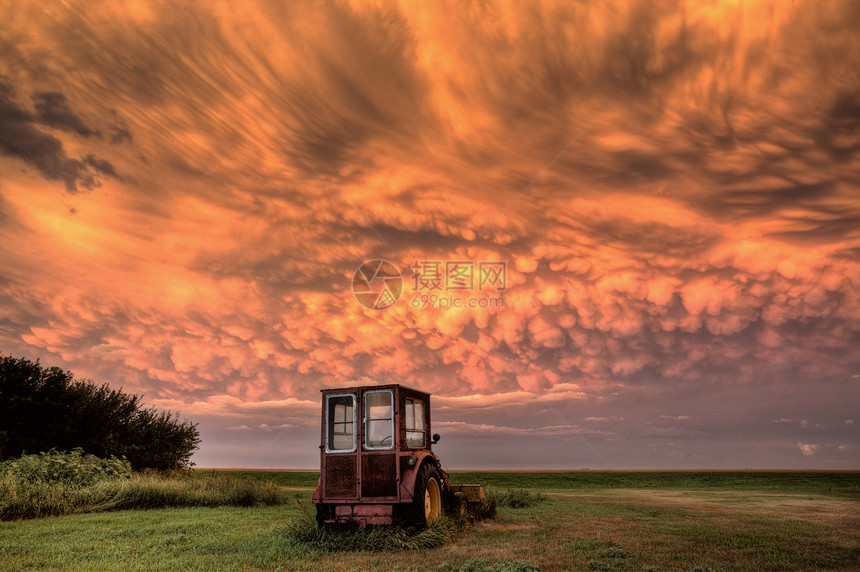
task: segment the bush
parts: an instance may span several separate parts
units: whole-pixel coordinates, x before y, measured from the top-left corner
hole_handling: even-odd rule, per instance
[[[200,442],[197,426],[189,421],[180,421],[171,414],[144,407],[140,396],[127,394],[105,384],[98,386],[86,380],[75,380],[71,373],[57,368],[44,368],[37,362],[0,355],[0,460],[51,449],[71,450],[79,447],[88,453],[105,458],[112,456],[128,458],[134,470],[150,467],[165,470],[189,465],[191,455]]]
[[[0,463],[0,474],[7,474],[21,483],[34,483],[38,481],[48,483],[61,483],[71,486],[88,486],[105,479],[116,478],[131,478],[131,464],[127,460],[114,457],[103,459],[90,454],[84,454],[83,449],[77,448],[69,452],[61,452],[53,451],[25,456]]]

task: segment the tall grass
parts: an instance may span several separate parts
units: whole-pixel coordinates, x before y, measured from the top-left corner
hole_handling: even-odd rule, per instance
[[[283,504],[287,497],[275,484],[234,478],[228,475],[206,476],[183,474],[132,474],[126,461],[111,459],[104,460],[75,451],[68,453],[53,452],[27,456],[0,464],[0,520],[17,520],[69,514],[115,510],[199,506],[246,506]]]
[[[440,547],[452,539],[458,530],[458,524],[443,515],[427,527],[403,527],[395,525],[361,527],[338,525],[324,526],[320,527],[304,505],[299,502],[300,516],[289,523],[284,529],[284,533],[291,542],[300,545],[326,553],[348,551],[392,552],[432,548]]]
[[[128,480],[113,480],[100,482],[89,490],[94,510],[149,509],[171,507],[208,506],[237,506],[276,505],[286,502],[286,495],[271,483],[264,483],[232,478],[228,476],[181,478],[158,475],[136,475]]]
[[[78,491],[81,487],[75,487],[60,483],[52,483],[43,481],[27,482],[21,481],[8,473],[0,476],[0,521],[35,518],[78,512],[81,504],[80,499],[71,491]]]
[[[514,489],[498,495],[497,504],[501,507],[507,507],[516,509],[532,507],[546,500],[547,496],[539,492],[532,492],[522,489]]]
[[[39,482],[54,483],[59,482],[67,485],[86,486],[108,478],[129,478],[132,474],[130,462],[124,458],[120,459],[114,456],[107,458],[100,458],[90,454],[85,454],[80,447],[67,452],[50,451],[27,455],[0,463],[0,475],[8,476],[22,483],[35,483]]]

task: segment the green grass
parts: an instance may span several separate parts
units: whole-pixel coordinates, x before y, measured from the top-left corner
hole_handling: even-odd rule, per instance
[[[409,528],[398,526],[381,526],[361,528],[352,526],[317,526],[316,520],[304,511],[303,515],[293,520],[284,530],[284,534],[296,544],[311,550],[325,553],[365,551],[376,552],[392,552],[433,548],[439,547],[452,540],[461,528],[456,522],[444,516],[425,528]]]
[[[496,472],[450,472],[452,483],[475,483],[500,489],[535,489],[548,491],[579,490],[632,489],[707,490],[721,490],[828,494],[860,499],[860,472],[729,471],[725,472],[694,471],[616,472],[576,471],[572,472],[538,472],[518,473]]]
[[[499,490],[530,489],[549,491],[623,489],[719,490],[754,491],[827,494],[860,499],[860,472],[752,471],[620,471],[616,472],[586,471],[556,472],[483,472],[450,471],[451,483],[467,484],[474,483]],[[294,488],[315,488],[319,477],[319,471],[228,471],[216,472],[229,474],[239,478],[249,478],[262,481],[270,481],[280,486]]]
[[[829,473],[819,481],[806,479],[806,486],[780,478],[759,488],[680,487],[676,479],[664,487],[643,487],[641,480],[629,488],[551,486],[522,491],[515,496],[536,497],[539,491],[547,498],[523,507],[498,506],[498,518],[457,531],[441,545],[397,546],[413,540],[388,529],[389,540],[381,541],[383,534],[369,530],[361,534],[379,536],[363,543],[358,535],[353,546],[341,546],[337,537],[318,539],[301,535],[316,530],[302,526],[309,518],[294,501],[280,506],[171,508],[145,511],[122,511],[0,523],[0,570],[45,569],[90,570],[418,570],[493,572],[576,570],[669,571],[779,571],[860,570],[860,500],[845,495],[814,491],[809,484],[828,482]],[[512,480],[510,474],[479,474],[501,484],[521,484],[534,477],[531,473]],[[310,508],[310,490],[288,493]],[[691,482],[709,482],[705,477]]]

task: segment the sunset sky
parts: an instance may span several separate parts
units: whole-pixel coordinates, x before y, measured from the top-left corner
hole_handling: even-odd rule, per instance
[[[203,442],[193,459],[201,467],[318,468],[319,389],[367,383],[400,383],[432,393],[436,451],[449,469],[799,468],[860,469],[860,13],[858,2],[343,2],[0,2],[0,354],[31,359],[143,396],[147,404],[198,422]],[[357,268],[380,259],[402,276],[400,298],[386,309],[367,309],[353,293]],[[432,268],[473,268],[455,280],[430,281]],[[482,263],[505,279],[480,284]],[[432,308],[428,295],[438,302],[476,307]]]

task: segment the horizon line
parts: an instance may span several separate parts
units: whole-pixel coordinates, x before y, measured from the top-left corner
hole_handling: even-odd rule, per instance
[[[449,473],[461,473],[465,472],[476,473],[585,473],[666,472],[771,472],[839,473],[860,473],[860,468],[848,469],[826,469],[768,468],[756,468],[686,469],[666,469],[662,468],[642,469],[635,468],[625,469],[594,469],[584,468],[582,469],[444,469]],[[238,471],[261,472],[319,472],[319,469],[296,468],[254,468],[232,467],[191,467],[192,470],[205,471]]]

